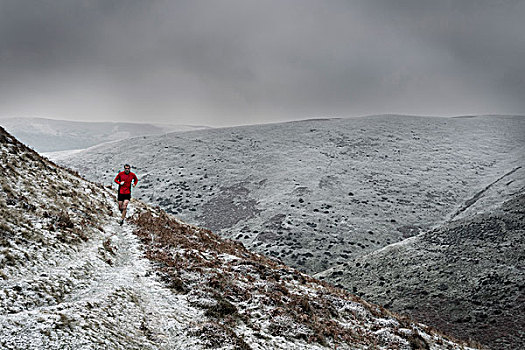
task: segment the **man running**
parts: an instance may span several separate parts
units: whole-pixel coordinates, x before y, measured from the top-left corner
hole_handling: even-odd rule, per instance
[[[118,194],[118,199],[119,209],[122,214],[120,225],[123,225],[126,214],[127,207],[129,202],[131,198],[131,192],[132,180],[134,188],[138,182],[138,178],[134,173],[130,172],[130,165],[125,163],[124,167],[124,171],[119,172],[117,176],[115,177],[114,182],[119,185]]]

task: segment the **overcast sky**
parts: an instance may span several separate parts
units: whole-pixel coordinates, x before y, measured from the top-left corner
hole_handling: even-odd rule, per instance
[[[0,0],[0,117],[33,116],[70,120],[154,122],[224,126],[323,117],[345,117],[387,113],[427,115],[504,114],[525,114],[525,0],[383,0],[342,1],[330,0],[263,1],[235,0],[184,1],[170,0]]]

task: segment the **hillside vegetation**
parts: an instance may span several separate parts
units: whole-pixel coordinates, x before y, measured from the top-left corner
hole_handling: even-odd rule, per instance
[[[186,224],[164,212],[134,200],[132,204],[132,218],[122,227],[118,225],[118,215],[112,193],[42,158],[0,128],[0,165],[2,186],[0,194],[0,288],[0,347],[7,349],[123,349],[321,349],[326,348],[351,349],[467,349],[464,345],[408,318],[402,317],[272,260],[248,251],[242,244],[222,239],[208,230]]]

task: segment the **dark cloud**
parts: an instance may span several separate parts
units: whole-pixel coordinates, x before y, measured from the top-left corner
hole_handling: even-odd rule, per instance
[[[119,1],[113,0],[49,1],[0,0],[0,115],[35,115],[58,118],[92,120],[140,120],[218,125],[242,124],[325,116],[347,116],[380,113],[400,113],[446,115],[478,113],[525,113],[525,35],[525,1],[433,1],[411,0],[389,1],[240,1]]]

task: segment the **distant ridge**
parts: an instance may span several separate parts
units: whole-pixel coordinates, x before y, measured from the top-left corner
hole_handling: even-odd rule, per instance
[[[194,130],[209,129],[209,127],[202,126],[182,125],[155,124],[112,122],[85,122],[61,120],[42,118],[5,118],[0,120],[0,125],[2,126],[24,143],[30,146],[39,152],[53,152],[69,150],[84,149],[99,144],[111,141],[116,141],[133,137],[164,134],[172,132],[190,131]]]
[[[525,117],[525,115],[515,115],[511,114],[507,115],[488,114],[486,115],[470,115],[454,116],[451,118],[464,119],[475,118],[486,117],[505,118],[521,118]]]

